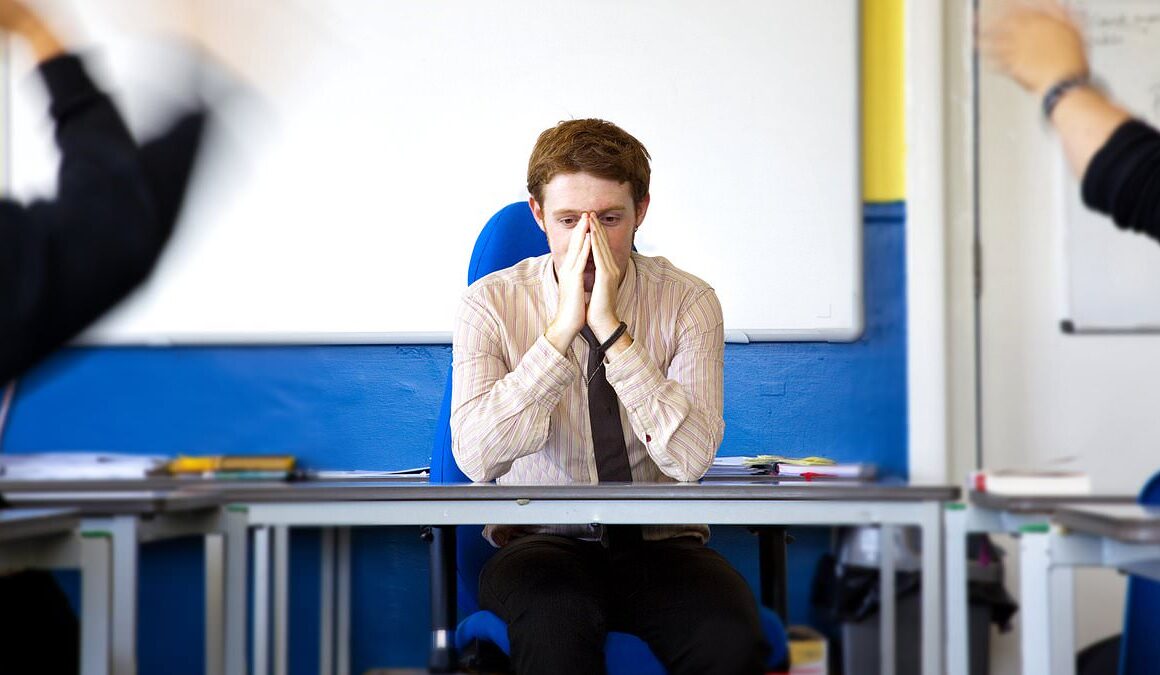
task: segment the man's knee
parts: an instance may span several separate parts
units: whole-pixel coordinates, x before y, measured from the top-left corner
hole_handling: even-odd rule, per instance
[[[550,594],[524,602],[520,611],[508,618],[508,635],[511,643],[513,664],[517,673],[582,673],[586,675],[603,673],[604,652],[607,630],[603,609],[598,602],[582,594],[564,592],[560,589]]]

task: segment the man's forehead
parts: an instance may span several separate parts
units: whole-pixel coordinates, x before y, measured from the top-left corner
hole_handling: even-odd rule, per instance
[[[617,211],[624,211],[631,210],[631,205],[625,204],[615,204],[604,206],[594,206],[572,207],[561,205],[559,207],[553,206],[549,207],[549,211],[554,214],[576,214],[584,212],[593,211],[600,213],[607,213]]]
[[[545,208],[553,213],[562,213],[588,211],[602,212],[620,209],[625,210],[631,209],[633,205],[631,185],[627,182],[619,182],[585,173],[557,174],[545,187],[544,194]]]

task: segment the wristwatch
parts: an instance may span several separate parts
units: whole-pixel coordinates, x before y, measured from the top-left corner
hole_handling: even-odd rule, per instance
[[[1055,107],[1066,93],[1075,88],[1089,86],[1093,83],[1089,74],[1085,74],[1070,76],[1058,82],[1048,89],[1043,98],[1042,103],[1042,110],[1045,118],[1050,119]]]

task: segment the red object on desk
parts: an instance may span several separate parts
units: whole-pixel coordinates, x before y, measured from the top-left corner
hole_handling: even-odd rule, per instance
[[[818,472],[804,472],[800,474],[800,477],[808,481],[812,480],[816,478],[838,478],[837,475]]]

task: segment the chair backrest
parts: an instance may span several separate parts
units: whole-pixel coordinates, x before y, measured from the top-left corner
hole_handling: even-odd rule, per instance
[[[536,223],[527,202],[517,202],[502,208],[486,223],[476,241],[469,265],[467,281],[469,285],[492,272],[509,267],[526,258],[542,255],[549,251],[545,236]],[[495,550],[482,538],[479,527],[458,527],[457,532],[457,553],[458,595],[460,607],[469,612],[477,610],[478,578],[480,569]],[[449,369],[432,451],[430,479],[432,483],[457,483],[469,480],[458,467],[451,452],[450,415],[452,376]]]
[[[467,279],[468,286],[486,275],[513,265],[526,258],[542,255],[548,252],[546,237],[539,229],[526,202],[516,202],[502,208],[485,224],[476,241],[469,264]],[[449,369],[432,451],[430,479],[432,483],[446,483],[469,482],[455,462],[451,452],[450,433],[450,408],[452,375]]]
[[[1123,627],[1123,638],[1121,642],[1120,675],[1135,675],[1160,672],[1160,642],[1156,639],[1160,632],[1160,583],[1140,576],[1129,577]],[[1156,473],[1146,484],[1139,495],[1138,503],[1155,506],[1160,505],[1160,473]]]

